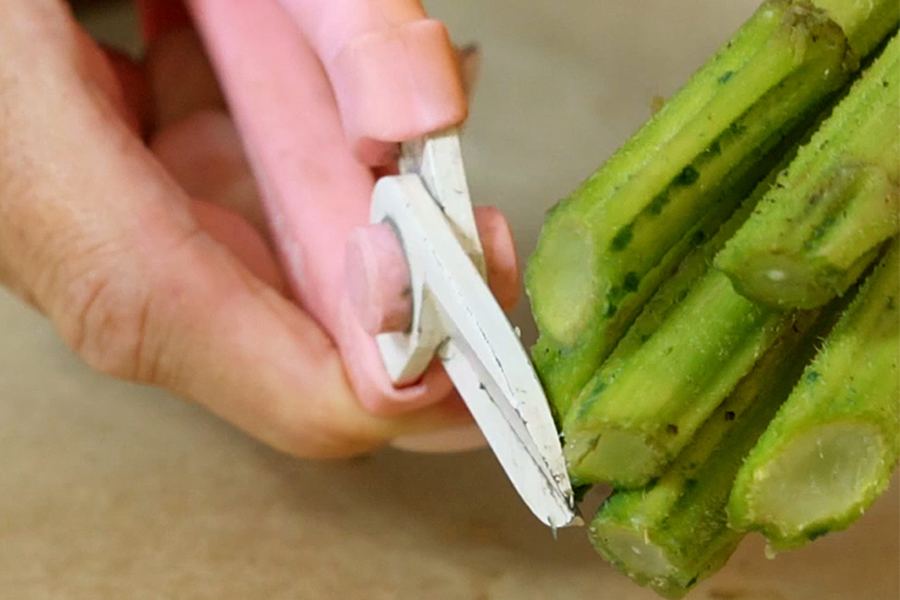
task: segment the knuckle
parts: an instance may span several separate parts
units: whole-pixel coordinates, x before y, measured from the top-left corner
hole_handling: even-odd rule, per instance
[[[102,270],[74,277],[59,296],[59,308],[52,314],[63,339],[87,364],[97,371],[117,378],[145,383],[155,383],[158,378],[158,354],[151,343],[150,319],[152,306],[152,297],[145,284],[128,275]]]
[[[45,275],[36,287],[38,297],[45,299],[48,314],[66,343],[92,368],[107,375],[144,384],[173,388],[184,375],[175,357],[185,350],[179,344],[179,336],[189,324],[180,315],[189,296],[184,278],[172,278],[166,265],[181,264],[190,258],[186,254],[198,234],[198,230],[189,232],[149,255],[132,245],[134,240],[115,239],[89,245],[83,240],[63,245],[70,253],[55,252],[46,264]],[[74,248],[80,249],[75,259],[70,251]]]

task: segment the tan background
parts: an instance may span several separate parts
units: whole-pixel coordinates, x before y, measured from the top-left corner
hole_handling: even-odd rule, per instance
[[[0,598],[13,600],[200,599],[494,600],[569,599],[643,600],[655,597],[605,567],[587,545],[583,531],[564,531],[558,542],[525,511],[488,453],[429,458],[387,451],[367,460],[318,465],[284,458],[239,435],[203,412],[157,391],[112,382],[91,374],[63,348],[45,322],[0,292]],[[543,211],[565,194],[648,116],[651,95],[671,93],[754,8],[754,0],[542,0],[435,0],[427,3],[435,15],[446,20],[459,41],[480,40],[485,54],[483,77],[465,142],[472,188],[480,201],[499,204],[510,214],[523,253],[533,246]],[[716,600],[894,600],[900,596],[897,489],[893,490],[853,529],[771,562],[763,558],[761,540],[749,539],[723,572],[697,590],[692,598]],[[112,37],[129,42],[128,20],[114,10],[92,13],[91,23]]]

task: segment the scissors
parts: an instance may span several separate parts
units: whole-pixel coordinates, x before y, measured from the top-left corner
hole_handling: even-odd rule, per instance
[[[458,130],[453,128],[402,144],[398,175],[382,177],[376,184],[372,198],[369,227],[355,231],[347,247],[348,287],[355,291],[353,303],[364,329],[374,336],[382,362],[392,382],[399,387],[417,380],[437,358],[455,385],[506,474],[524,502],[542,522],[554,529],[581,524],[557,431],[542,387],[516,331],[488,288],[483,247],[480,242],[466,178]]]
[[[447,396],[451,383],[438,366],[442,363],[522,498],[542,521],[555,528],[577,522],[572,491],[556,430],[542,389],[514,330],[485,283],[485,255],[473,215],[457,131],[443,128],[462,121],[465,91],[449,34],[444,24],[426,17],[419,0],[301,0],[255,3],[196,0],[194,15],[218,65],[228,65],[223,81],[242,136],[255,151],[252,157],[273,236],[277,241],[293,297],[330,337],[360,406],[387,417],[400,407],[427,406]],[[368,140],[393,143],[435,130],[444,131],[403,145],[399,175],[378,180],[370,206],[364,200],[372,185],[371,157],[361,161]],[[250,27],[271,44],[234,45]],[[347,144],[298,144],[294,136],[302,130],[313,140],[346,140]],[[303,31],[303,44],[297,38],[296,25],[332,23]],[[261,64],[272,87],[258,85]]]

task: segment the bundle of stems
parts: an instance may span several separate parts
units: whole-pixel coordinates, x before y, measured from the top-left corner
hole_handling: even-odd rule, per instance
[[[678,597],[724,563],[746,531],[762,530],[774,550],[787,550],[854,522],[885,489],[900,457],[900,290],[897,239],[900,221],[900,5],[894,0],[768,0],[648,123],[577,190],[548,214],[537,248],[528,265],[526,282],[540,336],[532,353],[562,433],[570,474],[579,486],[610,481],[617,490],[594,517],[590,535],[599,552],[629,576],[667,596]]]

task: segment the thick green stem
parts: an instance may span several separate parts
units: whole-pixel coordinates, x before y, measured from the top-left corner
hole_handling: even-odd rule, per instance
[[[532,354],[557,415],[562,418],[576,396],[640,311],[643,304],[690,250],[698,230],[711,235],[775,164],[786,139],[809,123],[826,101],[845,84],[857,64],[843,31],[820,10],[799,0],[769,0],[701,70],[631,139],[603,167],[548,215],[536,250],[529,263],[525,279],[541,336]]]
[[[564,424],[567,442],[565,448],[571,473],[580,484],[612,479],[623,485],[639,485],[664,465],[653,457],[655,451],[642,441],[646,429],[625,428],[609,427],[609,415],[602,418],[603,424],[595,431],[594,411],[598,409],[596,402],[615,402],[616,389],[610,390],[608,398],[599,398],[619,375],[636,366],[634,362],[646,354],[642,349],[661,327],[676,316],[681,305],[709,272],[712,259],[748,218],[759,200],[773,184],[779,169],[773,169],[769,176],[741,206],[739,210],[708,240],[697,234],[695,246],[678,267],[675,273],[662,284],[645,305],[642,311],[600,369],[594,375],[576,399]],[[670,422],[657,422],[655,429],[665,429],[665,437],[671,436]],[[673,382],[668,379],[656,383],[660,390],[667,390]],[[786,166],[794,152],[790,152],[782,161],[782,166]],[[645,421],[653,417],[651,413],[641,415]],[[602,443],[598,438],[602,431],[606,435]],[[632,406],[632,400],[627,398],[624,405]],[[742,305],[748,304],[738,299]]]
[[[661,478],[647,488],[614,493],[600,509],[591,524],[590,535],[597,550],[617,568],[642,585],[652,586],[658,593],[671,598],[681,597],[699,581],[722,566],[737,546],[743,535],[728,528],[726,508],[733,480],[743,460],[790,392],[813,353],[813,340],[834,321],[832,310],[820,316],[812,312],[799,315],[789,332],[770,349],[697,433],[695,437]]]
[[[762,354],[790,325],[791,317],[754,304],[733,290],[729,278],[714,270],[701,278],[655,332],[626,360],[605,364],[571,408],[564,422],[565,453],[571,475],[581,484],[607,480],[621,487],[641,486],[660,474],[691,439],[699,427],[721,403]]]
[[[900,16],[900,3],[893,1],[851,0],[811,0],[812,4],[826,11],[830,18],[836,22],[847,35],[851,47],[858,57],[864,57],[872,53],[897,26]]]
[[[737,477],[728,508],[731,525],[738,530],[761,530],[775,550],[792,549],[826,533],[845,528],[857,520],[887,486],[900,456],[900,257],[900,248],[895,238],[888,251],[830,335],[794,391],[748,457]]]
[[[756,211],[716,259],[716,263],[731,279],[736,289],[752,300],[774,306],[810,308],[821,305],[845,291],[875,259],[882,244],[897,233],[900,219],[900,79],[900,38],[895,37],[837,107],[758,206]]]

